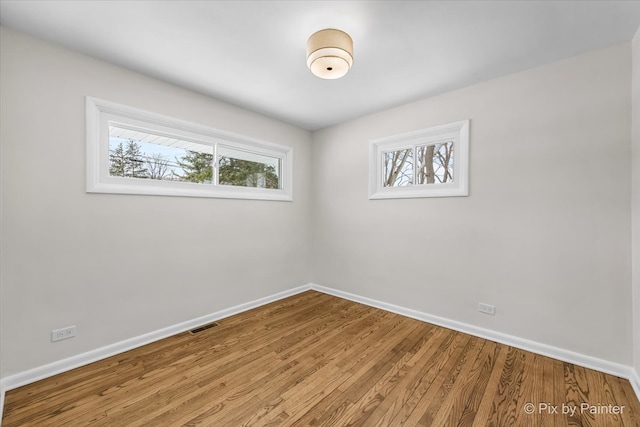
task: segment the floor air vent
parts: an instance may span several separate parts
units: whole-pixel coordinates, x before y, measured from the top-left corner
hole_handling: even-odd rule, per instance
[[[212,322],[212,323],[207,324],[191,330],[188,332],[192,335],[194,335],[200,332],[210,329],[220,325],[216,322]]]

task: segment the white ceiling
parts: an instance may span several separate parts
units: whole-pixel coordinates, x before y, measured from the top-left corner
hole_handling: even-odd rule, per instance
[[[276,118],[309,130],[315,130],[384,109],[589,51],[631,40],[640,24],[640,1],[169,1],[56,1],[32,1],[0,0],[0,23],[107,61]],[[306,41],[310,34],[328,26],[349,32],[354,41],[354,66],[348,75],[338,80],[322,80],[314,77],[306,67],[305,57]]]

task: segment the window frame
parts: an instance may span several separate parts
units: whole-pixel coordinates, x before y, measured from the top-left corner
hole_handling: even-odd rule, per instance
[[[284,201],[293,201],[293,148],[207,127],[186,121],[87,96],[86,101],[86,193],[99,193],[149,195]],[[109,122],[118,126],[161,135],[179,138],[183,140],[213,147],[213,182],[209,184],[109,176]],[[220,145],[231,148],[280,159],[280,189],[275,189],[222,185],[218,185],[218,170],[219,166],[218,149]]]
[[[423,198],[430,197],[457,197],[469,195],[469,133],[470,119],[455,122],[382,138],[370,140],[369,147],[369,199]],[[412,148],[415,154],[416,147],[433,145],[453,140],[453,180],[448,183],[426,184],[414,184],[406,186],[385,187],[383,183],[384,161],[384,153]],[[413,173],[415,177],[418,160],[414,155]]]

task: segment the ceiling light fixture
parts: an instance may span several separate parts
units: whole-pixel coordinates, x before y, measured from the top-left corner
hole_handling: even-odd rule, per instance
[[[353,42],[350,36],[346,33],[340,30],[334,29],[323,29],[312,34],[307,41],[307,64],[312,73],[318,77],[324,79],[336,79],[344,76],[349,70],[353,63]]]

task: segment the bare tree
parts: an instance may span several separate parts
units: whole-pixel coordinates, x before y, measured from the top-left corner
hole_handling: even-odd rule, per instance
[[[384,154],[385,167],[384,187],[390,187],[408,185],[413,183],[413,149],[407,149],[386,153]]]
[[[425,146],[417,147],[417,157],[418,157],[420,166],[418,170],[418,183],[423,184],[425,183],[430,184],[435,182],[435,173],[433,165],[433,159],[435,147],[434,145]]]
[[[419,164],[418,173],[418,184],[446,183],[453,180],[453,142],[446,142],[448,143],[417,147],[417,155]]]
[[[435,177],[439,182],[444,183],[453,180],[453,142],[447,142],[447,143],[436,146],[435,157],[431,163],[438,166],[437,170],[434,171]]]
[[[384,163],[384,180],[383,185],[386,187],[395,187],[416,184],[422,184],[445,183],[453,180],[453,164],[454,160],[453,153],[453,141],[443,143],[417,146],[410,148],[384,153],[383,157]],[[416,165],[415,174],[414,176],[414,156]]]
[[[147,157],[146,162],[148,173],[149,178],[152,179],[161,180],[166,179],[169,172],[169,163],[167,159],[165,159],[163,155],[159,153],[154,153],[151,157]]]

